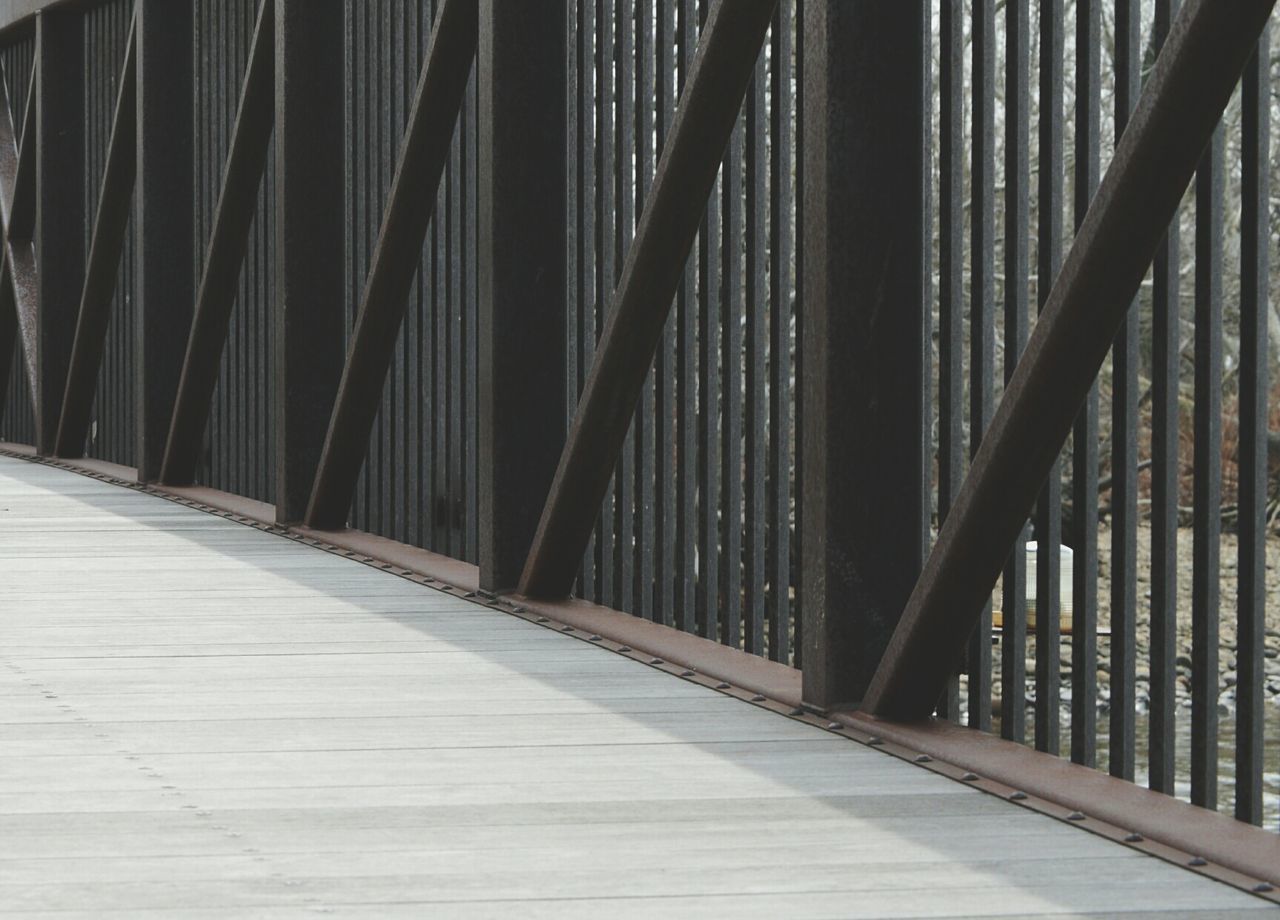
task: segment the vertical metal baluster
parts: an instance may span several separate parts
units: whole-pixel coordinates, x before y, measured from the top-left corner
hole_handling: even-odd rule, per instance
[[[1030,93],[1029,82],[1029,13],[1025,3],[1006,4],[1005,178],[1005,224],[1004,381],[1007,386],[1027,341],[1028,330],[1030,165],[1029,158]],[[1026,625],[1026,590],[1025,539],[1016,540],[1002,579],[1002,655],[1001,734],[1006,739],[1021,742],[1025,739]]]
[[[1180,306],[1179,221],[1176,217],[1155,256],[1153,270],[1152,503],[1150,686],[1151,691],[1148,784],[1151,789],[1173,795],[1175,786],[1177,601],[1178,589],[1177,529],[1180,474],[1179,458],[1181,334]],[[1158,50],[1167,38],[1177,0],[1156,0],[1152,43]],[[1112,772],[1117,772],[1117,764],[1113,759]]]
[[[1040,76],[1037,301],[1042,310],[1061,264],[1063,237],[1063,56],[1064,24],[1063,0],[1045,0],[1040,10]],[[1060,585],[1061,495],[1060,462],[1055,462],[1037,505],[1035,519],[1037,542],[1035,705],[1035,748],[1055,755],[1060,749]]]
[[[1191,681],[1191,799],[1194,804],[1216,809],[1218,770],[1217,744],[1219,688],[1219,588],[1221,478],[1223,186],[1224,131],[1219,125],[1196,176],[1195,367],[1194,391],[1193,554]]]
[[[796,0],[780,0],[773,24],[770,83],[771,102],[769,131],[772,154],[769,166],[770,213],[769,220],[769,431],[766,522],[769,536],[767,605],[769,658],[788,663],[792,651],[791,621],[792,550],[791,523],[792,424],[799,424],[798,405],[793,413],[792,384],[791,319],[793,315],[792,286],[798,283],[798,272],[793,270],[794,238],[792,229],[800,223],[792,208],[799,208],[798,184],[793,184],[793,164],[799,180],[799,166],[794,153],[793,113],[797,112],[792,85],[793,36],[799,34]]]
[[[615,269],[614,166],[614,107],[616,96],[614,88],[612,0],[597,0],[596,86],[597,160],[597,259],[595,311],[597,335],[603,324],[617,278]],[[597,602],[616,608],[619,604],[614,576],[616,529],[614,513],[616,481],[611,481],[603,502],[597,525]]]
[[[1072,459],[1072,526],[1074,547],[1071,658],[1071,732],[1070,755],[1073,762],[1093,766],[1096,761],[1097,589],[1098,559],[1098,385],[1096,380],[1074,427]],[[1098,185],[1100,164],[1101,0],[1076,0],[1076,38],[1074,228],[1078,232]],[[1117,680],[1113,669],[1113,702]],[[1122,438],[1131,427],[1118,431]],[[1132,686],[1129,670],[1124,679]]]
[[[767,409],[766,388],[768,281],[767,224],[769,202],[766,97],[769,76],[766,55],[762,53],[748,97],[746,131],[746,243],[745,247],[746,305],[745,416],[746,426],[745,467],[745,502],[746,544],[744,562],[745,603],[744,649],[756,655],[765,655],[765,598],[767,537],[766,532]],[[776,18],[772,31],[779,30]]]
[[[1237,654],[1235,784],[1235,817],[1259,825],[1263,820],[1264,720],[1267,507],[1268,501],[1268,337],[1270,106],[1270,31],[1265,31],[1242,80],[1242,177],[1239,414]]]
[[[658,509],[655,485],[656,419],[655,368],[651,368],[642,393],[636,428],[635,464],[637,505],[635,533],[639,558],[635,568],[634,602],[637,613],[647,619],[656,619],[655,593],[660,534],[658,525],[661,515]],[[644,207],[644,201],[652,181],[654,168],[653,147],[655,86],[653,67],[653,39],[654,21],[653,0],[635,0],[635,36],[633,61],[635,70],[634,105],[635,147],[634,213],[637,220]],[[655,354],[655,367],[662,359]]]
[[[940,8],[940,84],[939,88],[941,136],[939,146],[939,328],[938,517],[940,524],[949,512],[963,477],[963,384],[964,248],[963,159],[964,65],[963,3],[959,0],[942,0]],[[938,708],[939,715],[957,722],[959,715],[959,676],[951,675]]]
[[[654,618],[665,625],[676,625],[679,608],[677,556],[679,552],[679,488],[676,480],[680,470],[675,416],[679,405],[676,351],[676,338],[680,311],[678,306],[667,323],[656,360],[655,379],[657,390],[657,406],[656,447],[658,455],[655,473],[655,531],[659,544],[657,548],[657,599]],[[675,85],[676,0],[657,0],[655,47],[656,63],[654,164],[664,148],[674,107]],[[652,163],[646,175],[652,174]]]
[[[970,361],[970,456],[975,455],[994,408],[995,323],[994,318],[995,286],[995,19],[995,0],[976,0],[973,7],[972,34],[972,149]],[[989,732],[991,727],[992,667],[992,609],[988,602],[968,650],[968,684],[967,717],[969,727]]]
[[[721,239],[721,264],[723,275],[720,302],[720,336],[723,350],[720,379],[722,409],[720,459],[718,475],[720,484],[720,564],[719,641],[736,649],[741,645],[742,475],[742,356],[743,264],[742,245],[746,238],[742,202],[743,185],[744,121],[741,112],[730,141],[722,172],[721,194],[723,229]]]
[[[1132,780],[1134,773],[1136,690],[1137,521],[1137,451],[1139,344],[1140,333],[1138,307],[1136,300],[1113,345],[1111,491],[1111,540],[1109,770],[1114,775]],[[1116,71],[1115,130],[1117,138],[1122,134],[1138,97],[1141,66],[1139,5],[1130,0],[1116,0]],[[1097,644],[1073,639],[1073,659],[1077,669],[1082,661],[1093,661]],[[1085,685],[1096,693],[1096,682]]]
[[[578,309],[575,328],[577,348],[576,378],[566,416],[571,420],[591,364],[595,346],[596,274],[598,267],[595,204],[596,147],[595,132],[596,67],[596,31],[595,24],[596,0],[578,0],[578,109],[579,125],[578,168],[578,195],[580,230],[578,237]],[[596,553],[597,535],[593,533],[584,554],[578,589],[580,597],[598,600]]]

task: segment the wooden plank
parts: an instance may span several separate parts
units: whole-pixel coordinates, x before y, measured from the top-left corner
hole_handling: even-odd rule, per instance
[[[567,636],[320,550],[149,496],[44,466],[0,458],[0,825],[0,901],[7,910],[56,916],[308,916],[321,909],[347,916],[599,916],[844,916],[1166,912],[1266,908],[1266,903],[888,756]]]

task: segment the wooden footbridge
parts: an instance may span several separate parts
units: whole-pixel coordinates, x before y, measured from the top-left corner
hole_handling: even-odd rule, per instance
[[[1272,0],[942,1],[906,0],[0,0],[0,917],[734,917],[1231,916],[1280,904],[1280,842],[1267,558]],[[1194,587],[1177,598],[1184,402],[1192,402]],[[1180,313],[1179,207],[1195,181],[1194,316]],[[1075,548],[1069,630],[1062,630],[1060,545]],[[1220,559],[1227,480],[1233,488],[1236,558]],[[1107,475],[1109,548],[1099,540],[1100,471]],[[1184,325],[1194,327],[1194,379],[1185,375]],[[1223,314],[1227,272],[1240,301]],[[1025,542],[1039,545],[1029,586]],[[1223,333],[1240,332],[1227,367]]]

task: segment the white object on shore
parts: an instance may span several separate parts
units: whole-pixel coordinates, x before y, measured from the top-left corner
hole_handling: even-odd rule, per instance
[[[1073,571],[1074,567],[1073,550],[1067,546],[1060,546],[1060,618],[1065,624],[1069,623],[1073,608]],[[1036,541],[1029,541],[1026,545],[1026,595],[1028,617],[1033,616],[1036,609],[1037,587],[1037,563],[1038,545]]]

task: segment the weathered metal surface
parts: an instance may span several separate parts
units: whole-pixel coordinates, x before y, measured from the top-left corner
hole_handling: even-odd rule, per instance
[[[41,454],[53,454],[85,275],[85,233],[87,210],[84,192],[85,158],[83,18],[74,11],[61,9],[42,13],[36,25],[39,52],[35,66],[35,134],[24,136],[24,145],[34,139],[36,172],[34,255],[39,272],[36,299],[36,447]]]
[[[701,218],[704,207],[776,5],[775,0],[744,0],[715,6],[710,13],[668,141],[658,165],[655,180],[622,271],[621,278],[520,583],[521,593],[543,597],[568,596],[629,426]]]
[[[923,504],[930,467],[926,440],[928,340],[920,335],[929,308],[925,292],[927,154],[926,45],[929,33],[927,4],[912,0],[893,4],[823,4],[806,12],[803,84],[806,128],[804,148],[805,223],[799,241],[805,253],[802,349],[805,355],[801,428],[805,455],[800,493],[806,551],[802,559],[804,695],[806,703],[822,709],[853,707],[861,699],[919,573],[927,545],[928,514]]]
[[[193,122],[193,0],[136,0],[137,81],[136,269],[137,275],[136,462],[141,482],[159,479],[190,327],[194,298],[194,132],[174,131],[168,126]]]
[[[932,710],[997,577],[1007,553],[1092,381],[1213,129],[1273,7],[1272,0],[1226,5],[1197,0],[1184,5],[1095,201],[1041,315],[1027,351],[996,414],[953,513],[943,530],[863,703],[867,711],[887,718],[922,719]]]
[[[563,408],[566,336],[567,236],[564,218],[568,169],[564,154],[566,126],[566,9],[559,5],[552,10],[480,0],[477,68],[479,79],[479,460],[479,561],[481,586],[490,591],[512,589],[518,583],[562,448],[567,425]]]
[[[0,205],[4,226],[3,281],[8,288],[6,296],[12,301],[30,394],[33,401],[37,385],[36,366],[36,309],[35,292],[37,280],[34,274],[34,247],[29,235],[14,236],[11,229],[14,202],[20,198],[19,189],[25,186],[34,188],[35,176],[31,167],[21,168],[23,158],[20,148],[20,135],[15,132],[10,94],[12,77],[6,72],[3,98],[0,102]],[[27,126],[33,123],[35,83],[32,79],[24,107],[24,121]],[[25,136],[34,139],[34,133],[24,130]],[[25,146],[33,151],[34,143]]]
[[[419,263],[428,224],[434,214],[435,194],[448,157],[450,141],[475,57],[477,34],[477,0],[443,0],[433,28],[391,191],[324,444],[306,517],[309,526],[337,530],[346,524],[395,344],[404,318],[409,290]]]
[[[136,83],[136,33],[131,30],[120,80],[114,121],[85,274],[54,451],[56,456],[77,457],[83,454],[89,430],[92,405],[105,347],[105,340],[121,257],[124,251],[137,166]]]
[[[275,20],[273,0],[262,0],[252,41],[250,55],[202,277],[191,322],[191,329],[167,438],[160,479],[169,484],[190,484],[195,478],[212,399],[246,248],[248,231],[255,212],[259,189],[266,163],[274,113],[274,72]]]
[[[345,188],[344,113],[340,103],[345,97],[343,68],[336,66],[343,53],[344,27],[341,3],[314,4],[313,0],[275,0],[275,74],[276,268],[274,356],[276,510],[282,523],[303,520],[344,360],[343,329],[347,306],[344,296],[345,228],[341,220]]]

